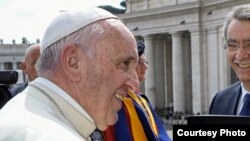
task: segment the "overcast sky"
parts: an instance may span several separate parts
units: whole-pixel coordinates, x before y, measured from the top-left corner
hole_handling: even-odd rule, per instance
[[[121,8],[120,3],[123,0],[0,0],[0,39],[3,39],[4,43],[12,43],[12,40],[15,39],[17,43],[21,43],[22,37],[26,37],[30,43],[35,43],[37,38],[41,39],[43,33],[46,27],[49,23],[56,15],[60,13],[60,11],[73,9],[75,10],[91,6],[107,5],[111,5],[114,7]]]

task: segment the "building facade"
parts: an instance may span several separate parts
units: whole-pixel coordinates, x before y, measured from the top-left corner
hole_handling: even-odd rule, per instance
[[[10,44],[3,44],[3,42],[0,42],[0,71],[9,70],[18,70],[19,75],[19,79],[18,79],[17,83],[21,83],[25,81],[26,77],[22,72],[20,66],[21,63],[24,59],[25,50],[31,45],[29,44],[14,44],[16,43]]]
[[[126,0],[127,8],[126,14],[117,15],[127,26],[133,33],[137,39],[144,40],[146,47],[145,51],[146,57],[149,62],[146,81],[141,85],[143,93],[147,95],[154,107],[164,108],[166,107],[176,111],[199,113],[207,113],[210,103],[216,92],[235,82],[235,75],[227,61],[226,50],[224,50],[224,42],[222,31],[222,27],[224,19],[227,14],[234,6],[244,4],[250,4],[250,0]],[[25,50],[31,44],[4,44],[0,43],[0,70],[13,70],[20,69],[20,64],[23,59]]]
[[[0,44],[0,70],[15,70],[20,69],[20,64],[23,60],[24,59],[24,55],[26,48],[30,45],[26,44]]]
[[[224,47],[225,40],[223,38],[222,27],[225,17],[232,8],[237,5],[250,4],[250,0],[126,0],[127,10],[125,14],[118,15],[119,17],[133,33],[137,39],[143,39],[146,47],[145,51],[146,57],[149,62],[149,67],[147,73],[147,78],[142,87],[144,92],[149,98],[153,106],[161,108],[165,107],[169,107],[176,111],[199,113],[207,113],[210,104],[216,92],[235,82],[235,74],[231,69],[227,59],[226,51]]]

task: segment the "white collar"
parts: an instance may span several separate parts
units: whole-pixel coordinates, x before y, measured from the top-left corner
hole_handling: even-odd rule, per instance
[[[29,85],[34,87],[46,95],[55,105],[55,106],[59,108],[59,112],[62,112],[62,114],[77,130],[84,138],[88,138],[90,134],[94,131],[96,127],[94,122],[93,120],[85,110],[68,94],[54,83],[44,78],[40,77],[39,77],[32,81]]]

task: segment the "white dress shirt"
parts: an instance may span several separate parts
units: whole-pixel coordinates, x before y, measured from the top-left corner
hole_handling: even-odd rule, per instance
[[[242,94],[241,95],[238,105],[237,112],[237,114],[238,116],[242,108],[244,102],[243,99],[246,94],[249,93],[243,86],[243,83],[241,83]]]

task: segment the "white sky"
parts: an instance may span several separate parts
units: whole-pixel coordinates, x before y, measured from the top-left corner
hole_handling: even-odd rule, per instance
[[[67,10],[74,9],[74,10],[84,8],[84,7],[104,5],[110,5],[114,7],[121,8],[120,3],[123,0],[0,0],[0,39],[3,39],[3,44],[12,43],[12,39],[16,39],[16,43],[21,43],[22,37],[26,37],[30,43],[34,43],[39,38],[40,40],[45,29],[52,19],[63,10]]]

